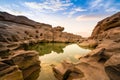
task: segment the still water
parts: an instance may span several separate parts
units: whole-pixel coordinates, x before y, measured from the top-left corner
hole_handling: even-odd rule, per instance
[[[79,55],[80,56],[81,56],[86,54],[92,50],[86,49],[84,49],[79,46],[76,44],[60,43],[41,43],[36,45],[30,46],[26,49],[31,50],[35,50],[39,52],[40,58],[39,56],[41,63],[41,70],[39,74],[39,77],[35,80],[57,80],[54,76],[54,74],[53,74],[51,65],[56,65],[60,64],[60,62],[64,60],[68,60],[73,62],[77,62],[79,60],[77,59]]]

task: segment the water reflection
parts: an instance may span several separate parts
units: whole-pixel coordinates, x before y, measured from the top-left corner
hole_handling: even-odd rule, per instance
[[[35,50],[39,52],[41,56],[42,55],[51,53],[51,51],[57,52],[58,53],[62,53],[63,52],[63,48],[70,43],[40,43],[38,44],[37,44],[29,46],[25,46],[25,49],[28,50]]]
[[[60,43],[39,43],[41,44],[33,45],[25,48],[29,50],[34,50],[38,51],[40,55],[40,59],[41,63],[40,66],[41,64],[41,71],[38,78],[36,79],[39,80],[57,80],[54,76],[53,71],[52,73],[52,68],[51,66],[52,64],[57,65],[63,60],[66,60],[67,59],[73,62],[75,62],[79,60],[75,58],[79,57],[77,56],[81,56],[86,54],[91,51],[88,49],[84,49],[80,47],[76,44],[72,44]]]
[[[39,65],[35,65],[28,68],[29,69],[22,70],[23,74],[24,80],[36,80],[39,76],[40,70],[40,66]]]

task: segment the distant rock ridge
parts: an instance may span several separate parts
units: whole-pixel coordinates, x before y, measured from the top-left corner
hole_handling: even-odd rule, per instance
[[[68,61],[66,61],[62,62],[60,66],[53,67],[53,70],[55,75],[58,80],[120,80],[120,12],[117,13],[111,16],[106,18],[99,22],[98,23],[95,27],[93,31],[91,36],[87,39],[80,43],[78,44],[82,47],[89,48],[94,48],[91,52],[86,55],[79,58],[79,62],[75,64]]]
[[[51,25],[42,23],[36,22],[27,18],[28,17],[22,16],[15,16],[6,12],[0,12],[0,21],[7,21],[17,23],[26,25],[36,27],[36,28],[42,26],[43,25],[47,25],[51,27],[53,27]]]
[[[81,39],[83,38],[80,36],[65,32],[61,32],[65,29],[63,27],[59,26],[52,28],[52,26],[51,25],[42,23],[36,22],[27,18],[28,17],[22,16],[15,16],[5,12],[0,12],[0,47],[1,45],[0,51],[8,49],[14,49],[18,47],[22,44],[36,43],[39,42],[76,42]]]

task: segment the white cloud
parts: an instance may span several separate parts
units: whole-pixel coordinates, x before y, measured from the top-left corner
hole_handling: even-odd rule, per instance
[[[94,14],[90,15],[81,15],[77,17],[76,16],[76,21],[100,21],[100,20],[105,18],[106,17],[110,15],[108,14],[103,14],[105,15],[101,14]]]
[[[116,12],[120,11],[120,9],[119,9],[112,7],[107,9],[106,8],[106,12]]]
[[[72,15],[78,12],[80,12],[87,11],[87,10],[80,7],[75,7],[77,8],[73,8],[72,11],[71,10],[68,14],[68,17],[72,17]]]
[[[94,20],[99,19],[96,17],[92,17],[88,16],[88,17],[85,15],[81,15],[75,18],[77,19],[75,20],[79,21],[83,21]]]
[[[95,13],[97,9],[99,12],[115,12],[120,11],[120,9],[118,7],[120,4],[118,3],[114,3],[114,0],[109,0],[111,1],[107,0],[93,0],[89,3],[90,9],[89,7],[90,11],[95,11]],[[114,6],[114,4],[115,4],[115,5]]]
[[[24,3],[27,7],[38,10],[42,12],[45,11],[46,13],[46,10],[55,11],[53,12],[63,10],[68,9],[66,8],[72,5],[72,3],[68,0],[63,1],[59,0],[45,0],[45,1],[41,3],[33,2],[26,2]]]
[[[103,4],[101,4],[103,0],[93,0],[90,4],[90,8],[95,8],[101,6]]]
[[[16,8],[19,8],[19,6],[14,4],[10,4],[12,5],[8,5],[0,6],[0,11],[8,12],[9,13],[15,15],[29,15],[31,14],[21,11],[20,11]]]
[[[68,13],[68,16],[69,18],[73,16],[72,15],[76,13],[76,11],[72,11]]]
[[[86,9],[83,9],[79,7],[75,8],[74,10],[79,12],[86,11]]]

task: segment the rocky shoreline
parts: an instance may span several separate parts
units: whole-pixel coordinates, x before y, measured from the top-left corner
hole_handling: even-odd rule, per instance
[[[79,58],[79,62],[75,64],[76,63],[71,63],[67,61],[62,62],[61,65],[53,67],[53,70],[55,75],[58,80],[120,80],[120,12],[117,13],[111,16],[106,18],[98,23],[94,29],[91,36],[86,40],[78,44],[83,47],[96,48],[91,52],[84,56]]]
[[[5,12],[0,12],[0,80],[32,80],[37,79],[38,75],[39,77],[40,67],[40,63],[39,56],[38,52],[34,51],[26,51],[18,48],[22,47],[21,46],[33,44],[41,42],[73,42],[82,41],[83,39],[81,36],[75,35],[71,33],[63,32],[64,28],[60,26],[54,27],[54,28],[50,25],[49,24],[39,23],[29,19],[27,17],[23,16],[15,16]],[[36,72],[37,72],[37,74],[33,73]]]

